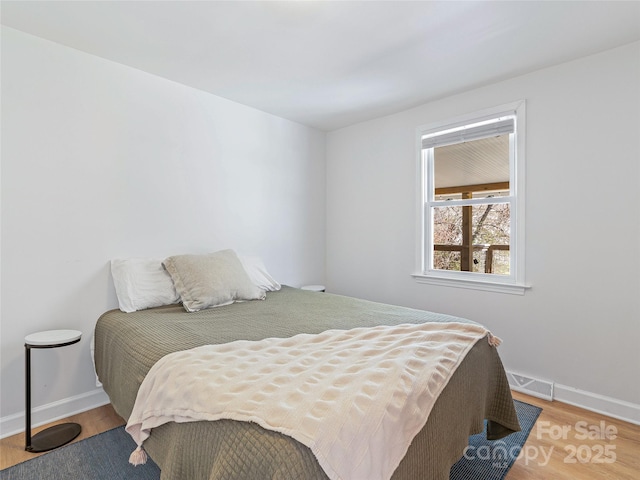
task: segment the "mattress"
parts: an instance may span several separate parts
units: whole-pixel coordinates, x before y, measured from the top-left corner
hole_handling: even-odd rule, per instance
[[[127,420],[131,413],[140,384],[151,367],[166,354],[205,345],[226,343],[237,340],[259,340],[272,337],[286,338],[301,333],[320,333],[326,330],[426,322],[473,322],[455,317],[330,294],[305,291],[285,286],[280,291],[267,293],[267,300],[238,303],[187,314],[180,305],[155,308],[126,314],[118,310],[107,311],[97,322],[95,332],[95,356],[96,372],[117,413]],[[160,467],[162,479],[271,479],[294,480],[327,478],[311,451],[291,437],[265,429],[254,423],[219,419],[215,422],[169,423],[154,429],[145,444],[146,451]],[[437,400],[425,426],[415,438],[392,478],[396,480],[423,479],[448,479],[451,465],[461,457],[469,435],[481,432],[486,418],[490,437],[496,439],[520,429],[504,370],[497,350],[481,340],[468,353]]]

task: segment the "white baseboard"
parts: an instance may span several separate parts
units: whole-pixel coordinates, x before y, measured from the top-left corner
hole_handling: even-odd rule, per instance
[[[585,391],[559,384],[554,384],[554,399],[558,401],[572,405],[634,424],[640,425],[640,405]]]
[[[96,388],[95,390],[40,406],[32,409],[31,420],[32,427],[36,427],[48,423],[64,418],[110,403],[110,400],[102,388]],[[26,419],[24,411],[16,414],[10,415],[0,418],[0,438],[4,438],[15,434],[24,432]]]
[[[529,375],[506,370],[507,378],[511,389],[515,391],[530,395],[550,401],[555,400],[634,424],[640,425],[640,405],[606,396],[555,383],[549,380],[536,378]]]

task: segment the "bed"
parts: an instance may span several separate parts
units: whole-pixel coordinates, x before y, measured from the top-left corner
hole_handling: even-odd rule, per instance
[[[114,310],[104,313],[96,323],[94,357],[97,374],[117,413],[127,420],[131,415],[139,388],[152,366],[167,354],[205,345],[222,344],[239,340],[257,341],[270,337],[287,338],[301,333],[318,334],[326,330],[435,322],[474,322],[439,314],[325,293],[319,293],[283,286],[280,290],[267,292],[264,300],[242,302],[188,313],[180,304],[146,309],[130,313]],[[161,469],[163,479],[274,479],[285,480],[324,479],[328,478],[311,450],[289,436],[263,428],[256,423],[222,419],[216,421],[170,422],[154,428],[145,443],[145,450]],[[392,476],[393,480],[448,479],[450,467],[461,457],[469,435],[481,432],[487,418],[488,438],[497,439],[520,429],[504,370],[496,348],[485,341],[478,341],[467,353],[438,397],[424,426],[415,437]]]

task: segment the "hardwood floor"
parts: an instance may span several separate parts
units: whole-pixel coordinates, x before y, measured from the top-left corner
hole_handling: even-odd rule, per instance
[[[32,429],[32,435],[51,426],[62,423],[69,422],[79,423],[82,428],[80,435],[71,443],[73,443],[127,423],[121,417],[117,415],[111,405],[108,404],[103,406],[39,427]],[[25,435],[23,433],[0,439],[0,470],[47,453],[32,453],[24,451],[25,445]]]
[[[507,476],[508,480],[542,479],[565,480],[640,480],[640,426],[631,424],[556,401],[549,402],[513,391],[513,398],[544,408],[529,436],[521,454]]]
[[[549,402],[515,392],[514,398],[544,408],[527,441],[520,456],[508,474],[506,480],[566,480],[636,480],[640,478],[640,426],[634,425],[558,402]],[[124,424],[124,420],[115,413],[109,404],[33,430],[34,433],[54,424],[71,421],[82,424],[82,433],[74,442]],[[40,455],[24,452],[24,434],[19,434],[0,440],[0,470]]]

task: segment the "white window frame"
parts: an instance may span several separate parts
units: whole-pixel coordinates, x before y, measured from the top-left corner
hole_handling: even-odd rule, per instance
[[[413,276],[417,282],[448,286],[522,295],[528,287],[525,283],[525,230],[524,226],[525,212],[525,101],[523,100],[444,121],[421,126],[417,128],[417,176],[418,180],[417,211],[416,272]],[[485,121],[507,116],[513,116],[515,120],[514,132],[510,139],[510,192],[508,197],[496,197],[492,203],[509,203],[511,215],[510,230],[510,275],[504,275],[457,271],[439,270],[432,268],[433,246],[433,223],[431,217],[431,206],[437,204],[434,200],[433,169],[433,148],[423,149],[423,137],[437,133]],[[465,204],[478,203],[471,200],[466,200]],[[486,203],[486,199],[479,202]]]

